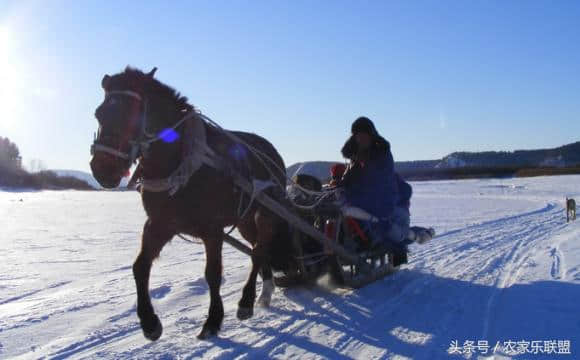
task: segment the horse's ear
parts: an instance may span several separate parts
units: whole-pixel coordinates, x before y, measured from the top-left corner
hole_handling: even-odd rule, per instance
[[[101,84],[103,89],[107,89],[111,78],[110,76],[106,74],[103,78]]]
[[[154,67],[147,75],[151,78],[153,78],[156,71],[157,71],[157,67]]]

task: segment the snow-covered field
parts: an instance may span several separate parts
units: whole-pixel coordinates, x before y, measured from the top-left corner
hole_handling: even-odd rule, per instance
[[[451,352],[473,353],[471,358],[503,354],[526,353],[516,358],[580,358],[580,222],[565,224],[564,196],[580,197],[580,175],[519,179],[451,181],[413,183],[412,223],[436,228],[439,236],[425,246],[411,245],[410,263],[392,276],[359,290],[329,289],[325,285],[276,291],[270,309],[257,308],[253,318],[242,323],[234,316],[251,260],[227,245],[224,249],[224,278],[222,290],[226,315],[219,337],[204,342],[195,338],[207,314],[209,297],[203,273],[205,259],[202,246],[175,239],[166,248],[154,266],[151,283],[153,303],[165,327],[161,340],[151,343],[142,336],[135,310],[136,297],[131,268],[139,247],[139,234],[145,218],[137,192],[0,192],[0,358],[222,358],[287,358],[300,359],[323,358],[338,359],[411,358],[416,359],[463,358]]]

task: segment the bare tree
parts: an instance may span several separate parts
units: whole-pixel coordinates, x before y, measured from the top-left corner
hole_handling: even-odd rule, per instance
[[[29,163],[29,172],[33,173],[40,172],[46,170],[46,166],[44,162],[42,160],[38,159],[31,159]]]
[[[16,144],[13,143],[7,138],[0,137],[0,165],[1,165],[13,168],[21,168],[21,159],[19,150]]]

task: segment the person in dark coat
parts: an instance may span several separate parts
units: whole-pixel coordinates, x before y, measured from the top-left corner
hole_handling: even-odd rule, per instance
[[[344,145],[341,151],[343,156],[351,161],[340,183],[344,188],[345,201],[348,205],[358,207],[368,212],[380,220],[376,230],[380,241],[385,240],[393,242],[394,266],[407,262],[407,249],[404,243],[408,234],[410,223],[409,207],[412,188],[394,170],[394,162],[389,142],[379,135],[372,121],[365,117],[360,117],[351,125],[351,135]]]
[[[341,150],[343,156],[351,161],[340,184],[344,186],[346,200],[349,204],[363,209],[380,219],[387,219],[392,216],[398,196],[394,168],[394,164],[389,142],[379,135],[372,121],[365,117],[358,117],[351,126],[351,135]]]

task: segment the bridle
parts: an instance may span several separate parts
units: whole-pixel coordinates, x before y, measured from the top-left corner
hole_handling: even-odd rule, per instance
[[[99,134],[95,134],[95,138],[91,148],[91,156],[98,152],[106,153],[115,157],[128,161],[133,165],[140,155],[146,156],[149,146],[153,143],[162,139],[163,131],[159,134],[152,134],[147,130],[148,100],[135,91],[125,90],[114,90],[106,92],[105,99],[115,95],[119,95],[129,97],[136,100],[142,104],[142,112],[140,116],[140,120],[138,126],[138,132],[134,139],[128,141],[130,148],[128,152],[124,152],[109,146],[99,143]],[[192,115],[188,112],[184,117],[173,126],[168,129],[174,130]]]
[[[184,113],[183,117],[172,126],[163,130],[158,135],[147,132],[148,118],[148,104],[147,99],[137,92],[129,90],[106,90],[105,99],[115,95],[130,97],[142,104],[142,111],[136,136],[128,141],[130,148],[127,153],[98,142],[100,136],[96,136],[91,148],[91,155],[100,152],[134,163],[140,156],[146,157],[150,145],[155,142],[164,139],[164,133],[174,130],[185,123],[184,136],[184,156],[179,166],[169,177],[161,179],[142,179],[142,188],[146,191],[159,192],[168,191],[171,196],[175,194],[203,164],[208,164],[212,167],[222,169],[224,165],[222,160],[218,159],[216,152],[212,149],[206,141],[206,131],[205,126],[209,125],[235,143],[244,145],[269,173],[270,179],[266,182],[268,187],[274,185],[285,191],[285,186],[277,180],[277,174],[281,173],[293,183],[295,182],[286,175],[286,171],[282,168],[270,157],[232,132],[224,129],[214,121],[194,108]],[[319,198],[316,203],[308,206],[293,204],[299,208],[310,209],[316,206],[325,198],[332,194],[331,192],[312,191],[295,184],[305,194],[314,195]],[[258,180],[254,179],[254,192],[260,192],[264,185],[256,186]]]
[[[128,152],[124,152],[109,146],[99,143],[100,127],[98,133],[95,134],[95,138],[91,148],[91,155],[95,155],[95,153],[100,152],[106,153],[113,156],[130,162],[131,164],[135,162],[141,151],[140,151],[142,147],[139,140],[143,138],[143,129],[147,114],[146,107],[143,97],[139,93],[128,90],[115,90],[111,91],[107,91],[105,95],[105,100],[115,95],[119,95],[129,97],[143,104],[143,111],[141,115],[141,120],[139,126],[140,130],[140,134],[137,135],[135,139],[129,140],[130,148]]]

